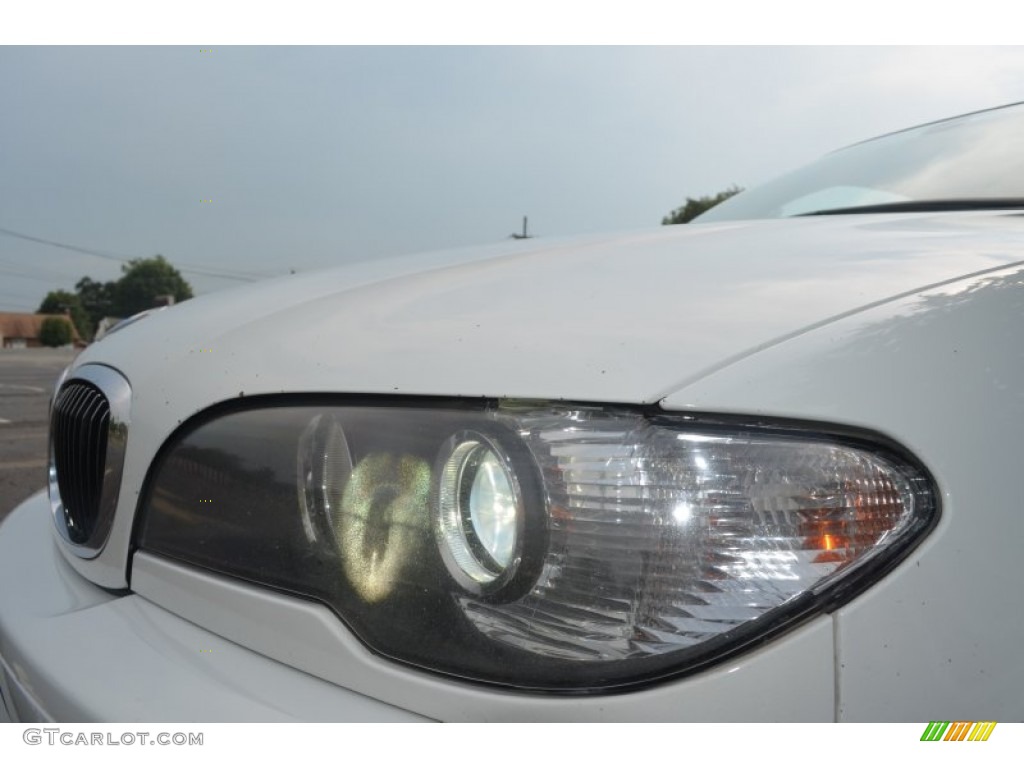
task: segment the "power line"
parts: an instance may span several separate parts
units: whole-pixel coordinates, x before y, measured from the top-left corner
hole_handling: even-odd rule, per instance
[[[35,264],[22,264],[0,259],[0,272],[5,272],[9,274],[20,274],[20,276],[29,277],[36,280],[36,276],[43,277],[52,280],[71,280],[66,275],[40,267]],[[24,273],[19,270],[32,269],[32,273]]]
[[[120,263],[127,264],[139,257],[126,256],[46,239],[0,227],[0,234],[28,241],[51,246]],[[212,270],[190,265],[180,265],[176,267],[182,272],[212,277],[250,282],[269,277],[269,275],[256,273],[225,270]]]
[[[52,283],[55,278],[37,276],[27,273],[15,270],[11,270],[1,267],[0,268],[0,274],[8,275],[24,279],[34,280],[39,282]]]
[[[0,293],[0,297],[4,302],[6,304],[13,306],[23,307],[31,311],[31,307],[35,305],[26,301],[26,296],[4,293]]]
[[[122,257],[107,253],[95,250],[36,237],[4,228],[0,227],[0,233],[8,236],[51,246],[123,263],[127,263],[130,259],[129,257]]]

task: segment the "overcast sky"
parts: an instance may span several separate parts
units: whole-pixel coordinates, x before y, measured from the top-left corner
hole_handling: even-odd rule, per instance
[[[0,47],[0,310],[34,310],[49,289],[72,289],[78,278],[115,279],[120,263],[16,237],[11,232],[127,258],[162,254],[181,269],[199,294],[243,283],[202,273],[216,272],[245,279],[415,251],[501,241],[529,215],[531,232],[551,236],[658,226],[661,217],[689,197],[713,193],[734,184],[751,186],[842,145],[921,122],[1024,99],[1024,48],[747,48],[741,47],[505,48]]]

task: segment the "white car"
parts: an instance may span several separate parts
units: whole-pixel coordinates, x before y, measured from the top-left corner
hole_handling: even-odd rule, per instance
[[[576,240],[524,240],[487,248],[360,264],[198,298],[125,327],[87,349],[61,379],[53,404],[50,489],[19,506],[0,526],[0,716],[18,720],[123,721],[407,720],[1011,721],[1024,719],[1024,515],[1021,508],[1024,431],[1024,107],[1014,106],[931,124],[846,148],[776,182],[740,194],[689,225]]]

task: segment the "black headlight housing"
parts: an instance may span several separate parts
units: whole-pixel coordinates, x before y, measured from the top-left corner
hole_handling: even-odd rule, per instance
[[[247,399],[209,409],[179,428],[153,463],[143,497],[136,540],[141,550],[325,604],[373,651],[400,662],[453,677],[521,689],[572,692],[619,690],[700,669],[850,597],[899,561],[938,519],[936,496],[927,472],[903,450],[879,438],[805,426],[751,424],[741,420],[666,414],[655,409],[540,402],[305,397]]]

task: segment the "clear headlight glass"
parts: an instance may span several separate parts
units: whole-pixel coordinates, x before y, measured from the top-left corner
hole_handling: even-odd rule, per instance
[[[430,670],[489,683],[545,690],[608,690],[692,671],[763,640],[855,594],[898,562],[937,518],[935,495],[926,472],[903,451],[875,438],[616,408],[542,403],[488,403],[441,407],[429,402],[338,405],[328,401],[291,405],[268,401],[245,410],[220,409],[186,424],[169,443],[152,469],[138,543],[145,550],[326,603],[375,652]]]
[[[438,504],[436,519],[440,551],[454,578],[468,590],[479,594],[488,585],[500,582],[502,576],[515,567],[514,557],[524,516],[515,473],[499,456],[497,446],[482,435],[461,434],[442,452],[443,462],[438,481]]]

